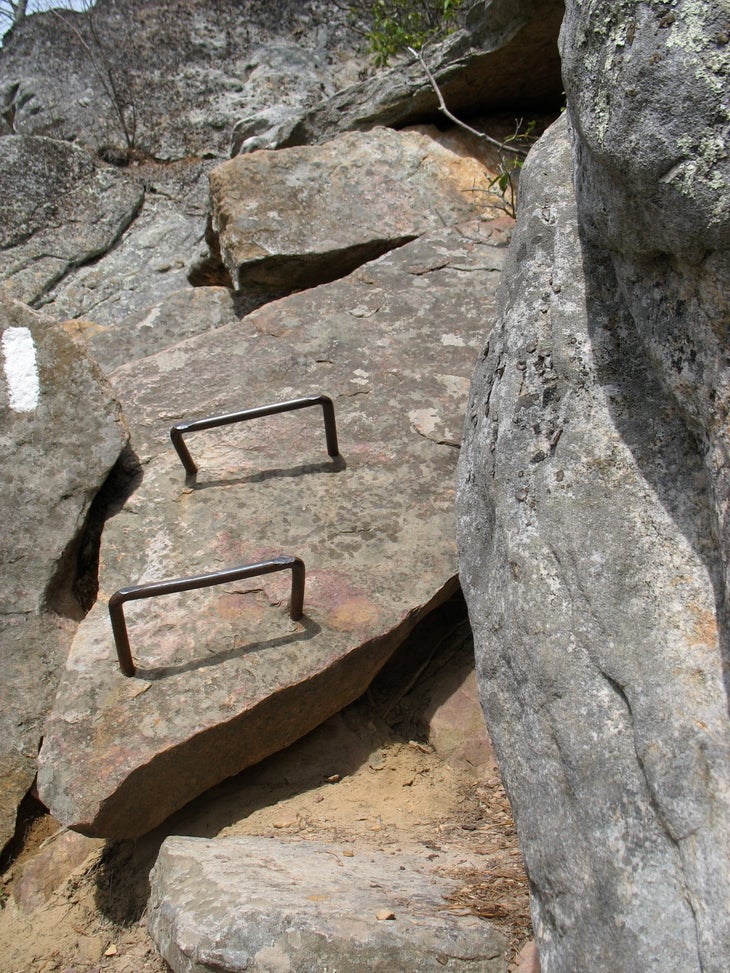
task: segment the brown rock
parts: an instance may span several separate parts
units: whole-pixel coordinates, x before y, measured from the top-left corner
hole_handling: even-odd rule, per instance
[[[351,272],[355,267],[425,232],[479,216],[489,208],[491,174],[476,160],[453,153],[426,135],[380,128],[366,134],[350,133],[319,146],[256,152],[235,158],[214,169],[210,178],[214,230],[218,233],[222,258],[236,287],[287,291],[326,282]]]
[[[512,970],[512,973],[541,973],[541,969],[536,945],[533,939],[522,947],[516,959],[515,965]]]
[[[123,511],[107,523],[102,546],[101,599],[79,628],[53,714],[47,724],[39,771],[40,795],[62,822],[90,834],[119,837],[141,834],[205,789],[294,741],[358,696],[419,618],[454,589],[456,570],[452,517],[454,471],[466,392],[478,334],[487,322],[504,251],[504,235],[497,224],[476,223],[427,236],[360,269],[348,278],[263,307],[243,321],[191,339],[149,359],[120,368],[112,379],[124,399],[145,476]],[[303,621],[293,623],[287,615],[288,579],[281,575],[128,605],[127,615],[139,673],[129,680],[118,671],[105,600],[121,586],[259,561],[282,553],[302,556],[308,570]],[[327,460],[320,415],[308,410],[188,437],[200,471],[190,485],[169,443],[168,428],[178,418],[217,414],[322,390],[334,398],[343,459]]]
[[[82,867],[88,858],[103,845],[99,839],[91,839],[71,831],[62,831],[52,837],[30,861],[24,866],[20,877],[13,887],[13,896],[21,909],[27,913],[31,913],[49,901],[56,889],[69,879],[73,872]]]
[[[436,702],[431,713],[426,714],[429,719],[429,741],[437,752],[446,760],[455,766],[469,767],[477,770],[483,776],[489,776],[495,772],[497,765],[479,700],[476,673],[471,665],[467,671],[462,670],[454,673],[454,678],[439,688],[444,695],[448,694],[443,702]]]

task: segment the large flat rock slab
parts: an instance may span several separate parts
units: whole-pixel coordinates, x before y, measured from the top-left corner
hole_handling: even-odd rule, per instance
[[[19,803],[33,782],[44,718],[52,702],[70,641],[73,624],[46,609],[75,603],[74,582],[78,579],[76,549],[93,498],[124,447],[126,436],[119,405],[99,369],[92,364],[57,324],[6,296],[0,288],[0,444],[3,466],[3,489],[0,498],[0,828],[0,849],[12,837]]]
[[[236,322],[241,316],[234,296],[230,289],[222,287],[208,287],[192,288],[188,286],[173,291],[152,305],[103,324],[95,317],[93,321],[82,318],[63,321],[64,329],[76,340],[81,342],[91,357],[109,374],[125,363],[136,361],[155,354],[188,338]]]
[[[379,128],[367,133],[348,133],[321,145],[274,151],[263,150],[229,160],[212,171],[210,181],[213,227],[218,235],[222,259],[236,287],[288,291],[333,280],[348,273],[365,262],[428,231],[480,216],[494,199],[489,187],[493,175],[475,159],[461,156],[422,133]]]
[[[0,168],[4,175],[0,187],[0,210],[4,218],[0,226],[1,280],[5,281],[13,296],[28,303],[36,301],[72,268],[108,251],[134,218],[144,198],[143,187],[110,166],[100,165],[87,153],[72,144],[44,137],[11,135],[0,138]]]
[[[124,837],[144,833],[200,792],[294,741],[357,697],[421,616],[455,589],[456,561],[453,521],[454,473],[473,358],[489,321],[506,238],[500,223],[474,223],[429,235],[358,270],[348,278],[270,304],[242,320],[116,370],[111,379],[123,399],[145,475],[137,492],[105,529],[101,553],[100,600],[79,628],[45,735],[38,776],[41,797],[63,823],[95,836]],[[284,553],[302,557],[308,568],[303,620],[293,623],[287,614],[288,578],[281,574],[184,595],[171,595],[126,606],[130,634],[138,675],[128,680],[118,670],[105,600],[119,587],[261,561]],[[342,456],[336,462],[327,457],[319,408],[187,436],[199,469],[196,482],[189,482],[169,442],[169,425],[180,419],[224,413],[318,392],[329,394],[335,403]]]
[[[417,970],[421,973],[503,973],[506,969],[504,937],[478,917],[448,912],[448,895],[458,889],[458,870],[430,862],[427,857],[365,851],[342,857],[337,848],[313,842],[286,842],[254,837],[211,840],[171,836],[164,843],[152,873],[148,925],[162,955],[176,973],[202,973],[213,968],[223,973],[269,973],[274,970],[314,973],[330,969],[343,973],[391,973],[398,970]]]

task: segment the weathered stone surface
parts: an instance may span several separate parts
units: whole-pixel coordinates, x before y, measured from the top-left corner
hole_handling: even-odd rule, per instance
[[[43,731],[43,721],[51,706],[74,630],[72,621],[49,614],[18,613],[0,615],[0,666],[2,674],[2,687],[0,691],[0,806],[0,849],[4,848],[15,832],[18,807],[30,788],[36,775],[36,762]]]
[[[133,219],[143,199],[143,189],[108,166],[100,166],[81,149],[70,144],[39,137],[7,136],[0,139],[0,166],[3,176],[0,192],[0,210],[4,216],[0,229],[1,275],[14,297],[29,303],[34,301],[67,273],[69,269],[103,253],[110,248]]]
[[[187,288],[189,268],[206,249],[203,238],[208,204],[208,172],[213,163],[190,162],[161,166],[153,164],[141,165],[135,171],[135,177],[146,186],[144,206],[137,217],[114,248],[100,258],[70,274],[43,297],[43,307],[58,318],[82,318],[104,326],[121,324],[124,320],[145,312],[182,288]]]
[[[222,259],[237,288],[293,289],[326,282],[348,273],[358,265],[429,230],[473,218],[483,213],[491,201],[489,189],[491,174],[475,159],[458,156],[425,134],[380,128],[367,133],[350,133],[319,146],[260,152],[234,158],[216,168],[210,175],[213,227],[218,235]]]
[[[318,141],[349,129],[409,123],[437,113],[437,99],[420,65],[403,63],[361,82],[360,75],[370,73],[362,37],[350,30],[346,5],[326,0],[259,0],[247,4],[245,19],[236,0],[224,0],[213,7],[202,0],[167,0],[156,3],[154,15],[143,0],[98,0],[93,10],[102,66],[111,69],[123,92],[122,104],[137,144],[162,159],[205,153],[228,156],[233,128],[233,151]],[[474,3],[463,30],[428,50],[429,60],[452,110],[470,115],[501,108],[521,110],[561,100],[562,87],[556,41],[562,15],[563,0],[494,0]],[[95,147],[114,146],[121,156],[126,148],[123,130],[78,34],[90,39],[82,16],[64,13],[30,17],[6,38],[0,57],[0,124],[9,132],[49,135]]]
[[[496,223],[475,223],[429,235],[364,267],[346,279],[265,306],[243,320],[116,371],[112,381],[123,399],[144,472],[143,482],[124,510],[107,523],[101,551],[101,599],[80,627],[45,735],[38,776],[42,798],[62,822],[93,835],[130,836],[144,832],[203,790],[295,740],[356,697],[422,615],[452,590],[455,579],[455,548],[452,529],[453,473],[476,334],[488,318],[504,250],[504,230]],[[304,621],[291,623],[285,611],[289,580],[281,574],[184,596],[167,596],[127,606],[132,644],[138,658],[138,678],[125,679],[117,669],[105,599],[124,585],[254,562],[283,553],[301,555],[308,568]],[[218,414],[320,391],[332,395],[337,412],[342,462],[326,460],[320,416],[309,411],[188,437],[200,469],[195,485],[188,484],[167,435],[177,419]]]
[[[349,29],[347,11],[327,0],[249,0],[243,10],[238,0],[220,0],[214,6],[204,0],[158,0],[152,8],[146,0],[97,0],[92,10],[93,33],[84,14],[65,11],[30,16],[7,36],[0,52],[0,116],[11,131],[21,134],[40,134],[77,142],[124,160],[128,140],[160,160],[206,154],[228,157],[233,126],[240,120],[255,120],[257,138],[263,137],[261,122],[267,111],[306,108],[356,79],[364,57],[355,51],[362,39]],[[278,51],[299,62],[300,70],[289,69],[277,85],[265,68],[267,60],[277,58]],[[115,100],[107,94],[110,76],[119,95]],[[281,121],[274,117],[269,120],[275,133]]]
[[[609,253],[582,237],[573,186],[570,144],[562,121],[545,136],[528,160],[521,183],[522,215],[503,277],[500,318],[478,363],[468,410],[458,492],[460,571],[474,629],[483,706],[515,815],[533,893],[533,914],[541,960],[546,970],[723,971],[730,951],[727,904],[730,900],[730,727],[718,618],[722,618],[724,572],[703,453],[676,402],[642,350],[640,324],[630,314]]]
[[[23,866],[21,876],[13,887],[13,898],[21,909],[29,915],[47,903],[58,888],[71,877],[72,873],[81,868],[91,855],[100,851],[104,843],[99,839],[91,839],[74,832],[60,830],[52,838],[32,859]]]
[[[720,559],[726,564],[718,604],[726,669],[730,673],[727,569],[730,534],[727,512],[730,501],[730,441],[727,430],[730,396],[726,330],[730,314],[730,161],[726,147],[730,109],[727,99],[727,76],[730,71],[730,5],[679,3],[668,12],[662,3],[643,5],[624,3],[611,12],[570,6],[563,37],[577,179],[579,213],[583,232],[612,251],[615,273],[645,351],[700,441],[711,486]],[[587,86],[599,93],[594,105],[582,95]],[[622,168],[619,147],[630,147]],[[600,52],[616,49],[609,58]]]
[[[570,115],[578,137],[575,141],[577,185],[583,230],[612,249],[625,254],[670,252],[690,256],[695,264],[710,250],[730,248],[730,158],[727,147],[730,107],[727,96],[730,67],[730,6],[727,1],[699,4],[691,0],[679,0],[670,7],[663,1],[620,0],[612,4],[569,1],[561,37],[563,68]]]
[[[77,340],[82,342],[91,356],[108,373],[125,363],[140,360],[172,346],[189,337],[233,323],[240,317],[232,291],[223,287],[188,288],[172,291],[160,302],[105,326],[83,320],[64,321],[64,328]]]
[[[71,635],[68,623],[44,612],[48,604],[66,607],[76,575],[74,543],[81,533],[92,500],[121,451],[127,438],[118,404],[100,373],[55,323],[7,297],[0,288],[0,334],[2,338],[0,377],[0,447],[3,459],[3,490],[0,514],[0,667],[2,674],[2,704],[0,714],[0,847],[12,836],[18,804],[33,781],[43,719],[53,697]]]
[[[458,879],[444,876],[444,862],[430,863],[426,858],[369,852],[341,858],[337,849],[311,842],[281,842],[266,838],[233,838],[214,840],[174,837],[165,840],[153,872],[148,924],[162,954],[176,973],[201,973],[212,968],[222,972],[292,970],[304,973],[333,969],[346,973],[357,973],[365,969],[379,973],[403,970],[438,973],[443,970],[470,973],[501,973],[506,970],[504,938],[489,925],[474,916],[448,913],[446,896],[458,887]]]
[[[239,116],[232,130],[231,156],[264,148],[275,148],[286,143],[304,111],[327,96],[332,97],[335,93],[334,79],[344,84],[347,77],[340,62],[339,71],[325,48],[306,48],[297,40],[281,38],[274,42],[263,45],[251,53],[246,67],[247,75],[245,88],[250,107],[246,114],[239,108]],[[354,65],[349,72],[351,76],[355,74]]]
[[[89,505],[123,448],[127,436],[119,406],[101,373],[54,322],[7,298],[0,289],[3,370],[0,379],[2,427],[0,439],[4,468],[2,535],[0,543],[0,610],[3,614],[36,613],[43,609],[51,582],[61,566],[68,546],[81,530]]]
[[[557,44],[564,7],[563,0],[492,0],[471,4],[465,27],[438,44],[427,47],[424,55],[451,112],[467,117],[500,109],[534,111],[542,107],[559,105],[563,90]],[[402,126],[435,115],[439,109],[438,98],[421,64],[407,56],[390,69],[340,91],[332,98],[308,110],[283,145],[296,145],[321,141],[343,131],[371,128],[376,125]]]

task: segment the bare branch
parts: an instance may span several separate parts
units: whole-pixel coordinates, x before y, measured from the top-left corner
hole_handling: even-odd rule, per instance
[[[0,5],[0,37],[12,26],[18,24],[25,18],[27,5],[28,0],[1,0]]]
[[[509,144],[498,140],[470,126],[451,113],[446,105],[443,95],[434,76],[428,67],[422,55],[411,47],[406,48],[419,62],[423,68],[426,75],[439,100],[439,107],[443,114],[456,125],[501,150],[523,156],[527,156],[527,150]]]
[[[75,23],[67,16],[65,11],[54,8],[48,11],[74,33],[78,42],[88,57],[92,67],[118,121],[128,149],[135,148],[136,128],[136,107],[133,102],[126,98],[121,90],[99,34],[91,3],[85,3],[82,8],[91,32],[92,43],[88,42]]]

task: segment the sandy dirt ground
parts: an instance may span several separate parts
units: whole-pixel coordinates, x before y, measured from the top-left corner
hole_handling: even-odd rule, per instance
[[[145,910],[149,890],[148,875],[163,839],[170,834],[203,836],[266,835],[330,842],[334,854],[353,854],[375,848],[437,856],[441,850],[456,853],[460,862],[456,892],[443,908],[474,913],[499,926],[509,939],[507,958],[510,965],[531,936],[527,886],[510,809],[482,723],[476,696],[471,637],[463,603],[457,597],[422,624],[362,698],[284,752],[208,791],[141,840],[111,843],[85,838],[63,829],[32,799],[27,800],[16,840],[4,860],[0,888],[0,973],[162,973],[169,970],[146,931]]]

